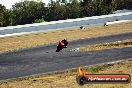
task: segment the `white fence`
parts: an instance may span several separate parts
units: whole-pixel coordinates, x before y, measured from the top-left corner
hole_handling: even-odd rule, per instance
[[[12,26],[4,27],[0,27],[0,35],[12,34],[16,33],[14,34],[19,33],[23,33],[21,32],[28,33],[32,32],[45,31],[49,30],[62,29],[68,27],[73,27],[85,25],[85,26],[97,24],[102,24],[103,22],[103,24],[109,21],[110,22],[117,20],[132,20],[132,12],[128,12],[126,13],[112,14],[108,15],[96,16],[90,17],[80,18],[74,19],[62,20],[58,21],[46,22],[41,23],[29,24],[24,25]]]

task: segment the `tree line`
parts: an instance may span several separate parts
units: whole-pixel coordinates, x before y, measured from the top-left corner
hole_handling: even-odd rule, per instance
[[[13,5],[11,9],[6,9],[6,7],[1,4],[0,5],[0,27],[19,25],[28,24],[39,22],[41,22],[48,21],[46,22],[53,21],[61,20],[72,19],[85,17],[96,16],[103,15],[112,13],[114,11],[124,9],[128,9],[132,10],[132,0],[68,0],[70,1],[64,0],[57,0],[55,1],[51,0],[49,4],[47,5],[41,1],[22,1],[18,3],[15,3],[15,5]]]

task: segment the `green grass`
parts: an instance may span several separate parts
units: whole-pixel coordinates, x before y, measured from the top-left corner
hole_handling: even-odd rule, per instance
[[[103,69],[102,66],[96,65],[98,66],[94,66],[86,68],[86,73],[93,73],[91,74],[99,73],[99,71],[101,71]]]

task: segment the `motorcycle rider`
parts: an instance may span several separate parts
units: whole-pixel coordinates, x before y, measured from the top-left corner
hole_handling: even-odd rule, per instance
[[[60,43],[57,45],[57,49],[56,52],[58,52],[64,48],[68,48],[67,47],[68,42],[66,38],[64,39],[58,42]]]
[[[64,43],[64,48],[68,48],[67,47],[68,42],[66,38],[64,39],[60,42]]]

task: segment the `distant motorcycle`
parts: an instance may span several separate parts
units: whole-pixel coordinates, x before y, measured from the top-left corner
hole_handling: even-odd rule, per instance
[[[58,52],[64,48],[67,48],[68,42],[66,39],[64,39],[58,42],[60,43],[57,45],[57,49],[56,52]]]

